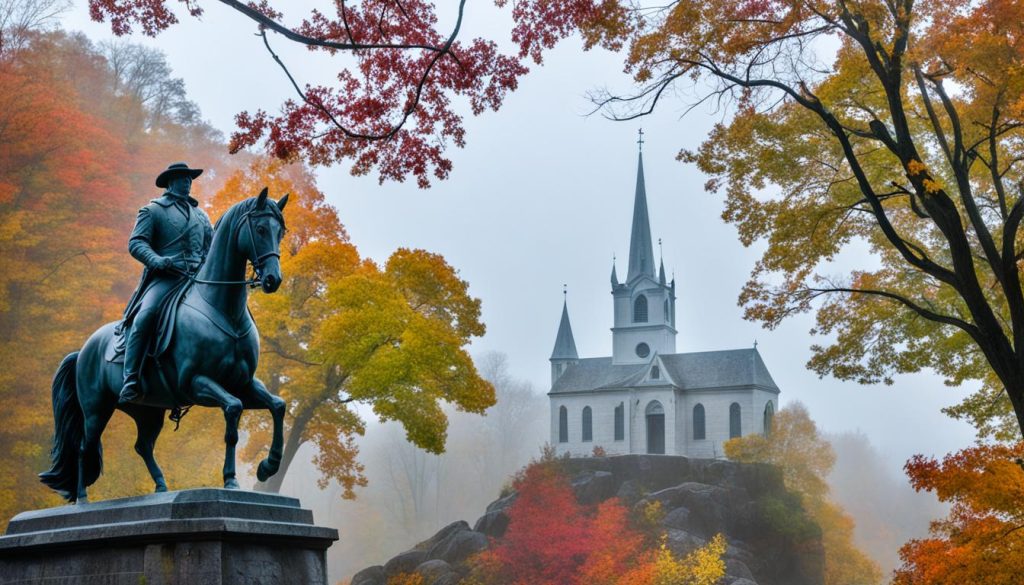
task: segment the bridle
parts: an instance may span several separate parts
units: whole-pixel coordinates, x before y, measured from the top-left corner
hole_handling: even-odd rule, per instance
[[[272,249],[261,254],[257,248],[255,234],[252,224],[252,218],[267,215],[275,216],[272,212],[266,210],[252,209],[243,214],[235,233],[236,238],[243,225],[247,227],[252,254],[251,261],[254,273],[253,277],[245,280],[227,281],[217,281],[200,279],[190,273],[186,275],[192,282],[209,285],[247,285],[254,289],[262,284],[262,270],[264,261],[268,258],[273,257],[280,259],[280,253]]]

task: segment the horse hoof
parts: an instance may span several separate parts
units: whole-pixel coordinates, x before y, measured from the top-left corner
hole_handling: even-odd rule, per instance
[[[258,465],[257,472],[257,479],[261,482],[265,481],[274,475],[277,471],[277,469],[273,467],[264,460]]]
[[[163,493],[168,491],[168,489],[166,485],[157,485],[155,488],[155,493]]]
[[[231,479],[225,480],[224,485],[224,489],[239,489],[239,484],[236,479]]]
[[[84,496],[77,498],[73,505],[79,505],[88,504],[88,502],[89,504],[88,497]]]

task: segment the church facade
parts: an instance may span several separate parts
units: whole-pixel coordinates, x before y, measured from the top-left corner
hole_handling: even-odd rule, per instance
[[[620,282],[614,264],[611,276],[611,294],[613,299],[612,356],[581,359],[577,353],[567,307],[564,303],[551,361],[552,384],[549,395],[551,418],[551,443],[559,454],[590,455],[597,446],[609,455],[637,453],[664,454],[717,459],[724,456],[722,444],[731,437],[768,432],[780,392],[756,348],[676,354],[676,280],[667,281],[663,261],[655,271],[655,266],[641,153],[638,163],[627,276]]]

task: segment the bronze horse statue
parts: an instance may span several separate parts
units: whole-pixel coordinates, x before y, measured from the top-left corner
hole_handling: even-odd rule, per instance
[[[40,474],[41,481],[72,502],[88,502],[86,489],[98,479],[102,469],[101,433],[118,407],[134,419],[137,427],[136,451],[144,461],[159,493],[168,489],[162,472],[154,458],[154,447],[167,410],[197,405],[222,408],[225,418],[225,459],[223,469],[224,488],[237,489],[234,458],[242,409],[269,409],[275,425],[269,454],[258,466],[257,477],[262,482],[277,472],[282,455],[285,402],[271,393],[254,375],[258,363],[259,335],[247,308],[248,285],[259,284],[266,293],[274,293],[282,282],[279,250],[285,227],[283,212],[288,196],[276,202],[268,198],[266,187],[259,196],[234,204],[218,222],[206,261],[181,293],[166,348],[142,370],[142,382],[149,389],[142,400],[118,406],[118,396],[123,383],[122,365],[109,360],[109,349],[115,342],[116,322],[103,325],[88,339],[82,349],[65,357],[54,376],[52,392],[55,427],[51,469]],[[247,264],[252,263],[257,277],[246,281]]]

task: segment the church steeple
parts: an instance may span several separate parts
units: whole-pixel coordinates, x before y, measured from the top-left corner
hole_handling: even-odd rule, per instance
[[[675,353],[675,299],[674,288],[667,283],[663,260],[660,265],[655,263],[650,225],[642,153],[642,149],[638,161],[636,186],[632,221],[627,280],[618,286],[613,283],[612,289],[614,317],[612,364],[633,364],[646,363],[654,355],[667,355]],[[638,142],[642,148],[643,134],[641,130]]]
[[[629,254],[629,260],[627,278],[626,282],[630,283],[637,277],[643,275],[655,278],[655,269],[653,261],[653,250],[644,179],[642,151],[639,155]]]

